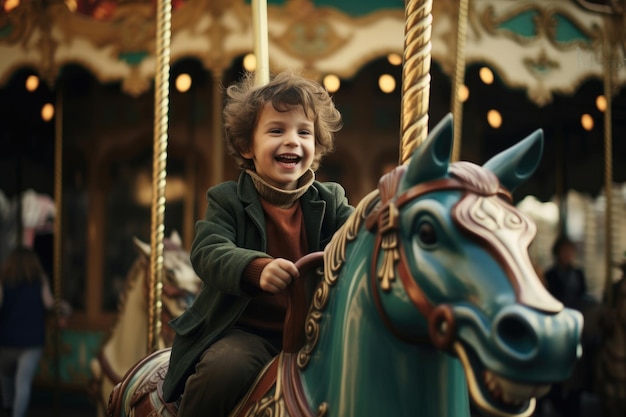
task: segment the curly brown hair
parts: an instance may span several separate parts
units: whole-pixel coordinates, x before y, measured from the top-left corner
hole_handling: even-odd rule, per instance
[[[42,282],[45,272],[37,254],[34,250],[24,246],[16,246],[11,252],[5,260],[0,270],[0,282],[10,286],[14,286],[24,282]]]
[[[317,169],[323,155],[334,150],[334,134],[343,127],[341,115],[327,91],[317,82],[307,79],[292,71],[286,71],[273,76],[267,85],[255,86],[253,73],[245,73],[241,82],[231,85],[226,89],[227,99],[223,112],[227,153],[233,158],[241,169],[255,169],[252,160],[243,157],[241,153],[249,150],[252,145],[254,130],[257,124],[261,110],[265,104],[270,102],[277,111],[289,111],[296,106],[302,106],[304,112],[314,123],[314,128],[316,144],[315,156],[312,166],[313,170]]]

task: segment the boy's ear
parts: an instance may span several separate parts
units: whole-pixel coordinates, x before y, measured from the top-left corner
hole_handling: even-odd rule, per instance
[[[243,158],[248,159],[253,159],[254,154],[252,150],[246,150],[244,151],[240,151],[240,154]]]

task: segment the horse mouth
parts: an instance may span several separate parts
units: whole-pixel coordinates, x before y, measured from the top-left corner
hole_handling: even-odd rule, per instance
[[[532,415],[535,409],[536,398],[544,395],[550,390],[550,385],[540,384],[532,384],[514,381],[498,375],[491,371],[482,368],[478,360],[472,358],[473,353],[467,351],[460,342],[456,342],[453,349],[461,361],[466,375],[471,399],[474,405],[489,415],[496,417],[527,417]]]

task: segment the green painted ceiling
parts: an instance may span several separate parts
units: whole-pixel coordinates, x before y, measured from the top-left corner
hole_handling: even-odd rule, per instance
[[[404,9],[405,5],[404,0],[343,0],[339,1],[335,0],[312,0],[316,7],[332,7],[338,9],[347,14],[356,17],[365,15],[383,9]],[[283,6],[289,0],[268,0],[268,5],[272,5]]]

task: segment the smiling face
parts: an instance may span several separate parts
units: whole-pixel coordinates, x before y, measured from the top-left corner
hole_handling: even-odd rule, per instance
[[[250,149],[240,154],[244,157],[253,161],[256,173],[269,184],[275,187],[286,190],[292,190],[297,188],[298,180],[312,165],[315,155],[315,141],[314,122],[306,116],[302,106],[295,106],[286,111],[277,111],[269,101],[262,107],[254,132],[252,144]]]

